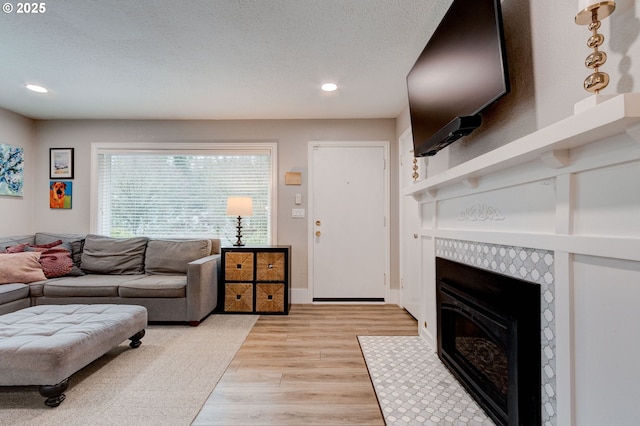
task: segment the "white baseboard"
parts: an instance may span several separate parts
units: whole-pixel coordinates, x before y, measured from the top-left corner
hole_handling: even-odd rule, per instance
[[[295,288],[290,289],[291,295],[291,304],[306,304],[313,303],[308,290],[309,289]],[[399,304],[399,289],[391,289],[389,292],[389,296],[388,300],[385,300],[385,304]]]
[[[435,336],[430,332],[425,329],[426,328],[419,327],[419,336],[423,338],[430,347],[432,348],[433,352],[437,352],[437,340]]]
[[[295,288],[291,288],[290,290],[291,294],[291,303],[294,304],[307,304],[311,303],[311,299],[308,294],[308,289]]]
[[[387,301],[386,299],[386,304],[396,304],[400,306],[400,291],[397,289],[390,289],[389,292],[389,297]]]

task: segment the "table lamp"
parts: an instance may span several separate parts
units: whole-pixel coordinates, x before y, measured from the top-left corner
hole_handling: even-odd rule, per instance
[[[237,241],[232,245],[237,246],[244,246],[244,244],[241,240],[242,235],[241,233],[242,225],[241,221],[243,216],[252,216],[253,214],[252,199],[249,197],[228,197],[227,201],[227,205],[226,214],[229,216],[237,216],[237,235],[236,233]]]

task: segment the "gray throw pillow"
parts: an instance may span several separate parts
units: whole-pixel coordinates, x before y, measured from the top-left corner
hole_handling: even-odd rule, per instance
[[[186,274],[187,264],[192,261],[208,256],[211,250],[211,240],[171,240],[151,239],[148,241],[145,262],[145,272],[148,274],[162,274],[167,275]]]
[[[82,269],[85,273],[96,274],[105,274],[132,275],[144,273],[144,259],[148,237],[115,238],[90,234],[86,236],[81,258],[81,265]]]

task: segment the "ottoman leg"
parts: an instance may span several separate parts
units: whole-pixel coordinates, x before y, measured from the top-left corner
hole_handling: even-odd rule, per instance
[[[142,342],[140,341],[145,334],[145,330],[143,329],[128,339],[131,340],[131,341],[129,345],[131,348],[138,348],[141,344]]]
[[[52,407],[56,407],[60,405],[64,400],[65,396],[63,392],[68,388],[69,384],[69,378],[66,378],[57,384],[53,385],[43,385],[39,387],[39,392],[42,396],[47,398],[45,401],[45,405]]]

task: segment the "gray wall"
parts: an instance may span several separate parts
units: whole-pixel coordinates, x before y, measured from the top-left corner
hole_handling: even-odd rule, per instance
[[[277,238],[278,244],[291,244],[293,250],[292,287],[297,288],[307,288],[307,220],[291,219],[291,210],[294,206],[294,195],[301,192],[303,201],[302,207],[308,209],[308,180],[307,151],[308,141],[389,141],[391,154],[391,200],[397,200],[397,145],[395,137],[395,119],[376,119],[372,120],[281,120],[179,121],[97,120],[61,120],[36,122],[37,156],[36,160],[35,215],[34,219],[35,229],[60,232],[90,232],[90,188],[91,142],[135,142],[252,141],[278,141],[278,197]],[[71,210],[48,209],[48,150],[52,147],[75,147],[74,205]],[[302,186],[284,186],[284,174],[288,171],[302,171]],[[391,288],[398,288],[398,267],[397,250],[389,250],[397,257],[392,259]],[[396,229],[398,221],[396,203],[392,203],[391,229]]]
[[[28,234],[33,232],[34,204],[35,196],[34,189],[36,185],[35,180],[35,166],[37,153],[33,135],[34,133],[33,121],[14,113],[0,108],[0,143],[24,148],[24,197],[0,196],[0,236],[7,235]]]

